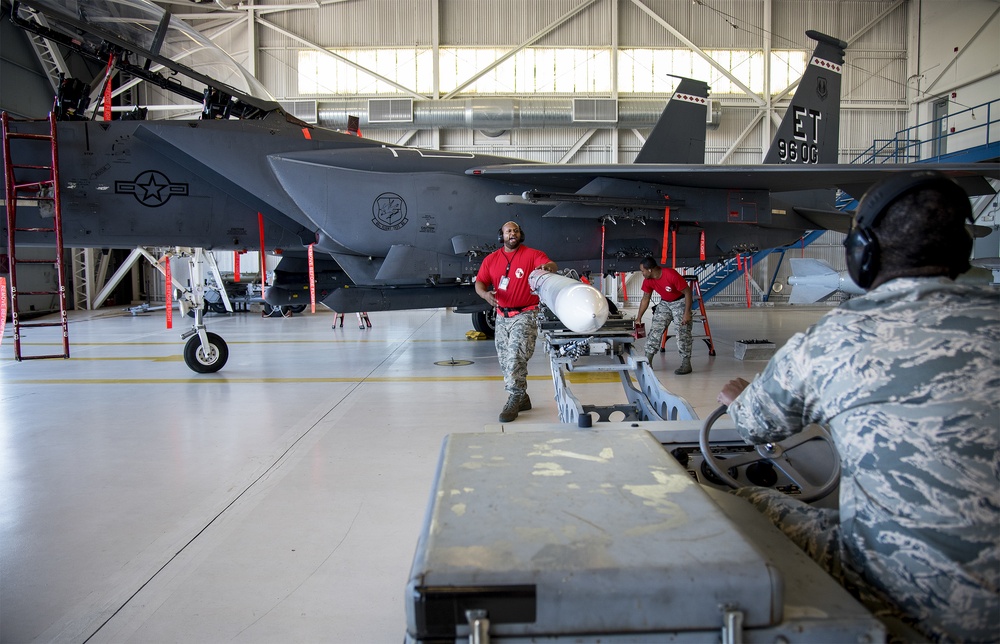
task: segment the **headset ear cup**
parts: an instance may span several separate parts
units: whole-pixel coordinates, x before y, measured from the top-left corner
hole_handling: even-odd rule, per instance
[[[498,243],[502,244],[504,243],[503,232],[502,226],[498,231],[497,236]],[[523,243],[525,239],[525,234],[523,228],[518,227],[519,235],[520,242]]]
[[[874,281],[879,270],[880,258],[880,251],[877,239],[868,228],[856,227],[845,240],[845,257],[848,271],[853,281],[863,289],[868,289]]]

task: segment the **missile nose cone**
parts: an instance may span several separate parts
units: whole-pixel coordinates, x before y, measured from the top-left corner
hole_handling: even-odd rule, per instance
[[[540,299],[559,319],[566,327],[576,333],[594,333],[605,324],[609,315],[609,309],[606,298],[596,289],[583,283],[560,275],[542,270],[535,270],[529,277],[529,283]]]

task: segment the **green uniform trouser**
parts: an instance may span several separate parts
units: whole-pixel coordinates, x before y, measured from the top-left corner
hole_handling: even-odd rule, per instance
[[[527,365],[534,352],[538,331],[537,324],[537,310],[523,312],[513,317],[505,317],[499,314],[496,318],[495,341],[501,372],[504,378],[506,391],[510,394],[520,396],[526,393],[528,369]]]
[[[678,333],[677,341],[678,351],[682,359],[690,360],[692,353],[692,323],[685,324],[681,322],[684,316],[685,298],[670,302],[660,301],[655,307],[650,328],[646,338],[645,352],[647,360],[651,361],[662,345],[664,335],[670,322],[676,322]]]

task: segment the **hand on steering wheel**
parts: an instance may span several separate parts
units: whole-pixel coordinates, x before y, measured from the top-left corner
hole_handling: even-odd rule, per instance
[[[704,461],[718,477],[732,488],[747,487],[750,483],[741,483],[728,474],[728,469],[765,461],[780,469],[802,492],[797,498],[804,502],[812,502],[828,495],[838,486],[841,470],[840,459],[833,441],[828,431],[816,424],[778,443],[768,443],[755,446],[755,451],[726,458],[720,460],[713,454],[710,447],[709,434],[716,421],[727,412],[727,407],[723,405],[716,409],[704,421],[699,437],[699,444]],[[834,457],[833,471],[827,481],[818,486],[810,482],[792,464],[786,456],[786,452],[812,440],[821,440],[827,442]]]

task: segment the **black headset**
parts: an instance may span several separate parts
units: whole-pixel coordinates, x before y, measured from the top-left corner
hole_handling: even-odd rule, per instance
[[[848,272],[857,285],[867,290],[874,281],[880,269],[880,247],[873,230],[892,204],[907,193],[920,189],[935,189],[965,205],[967,220],[972,221],[971,207],[966,193],[956,182],[940,172],[932,170],[918,170],[896,174],[875,184],[864,194],[857,209],[852,229],[844,240]]]
[[[525,236],[524,229],[516,222],[511,222],[518,226],[519,236],[520,242],[524,244]],[[503,230],[503,225],[498,230],[497,237],[498,241],[501,245],[504,243]],[[509,223],[508,221],[504,223]]]

